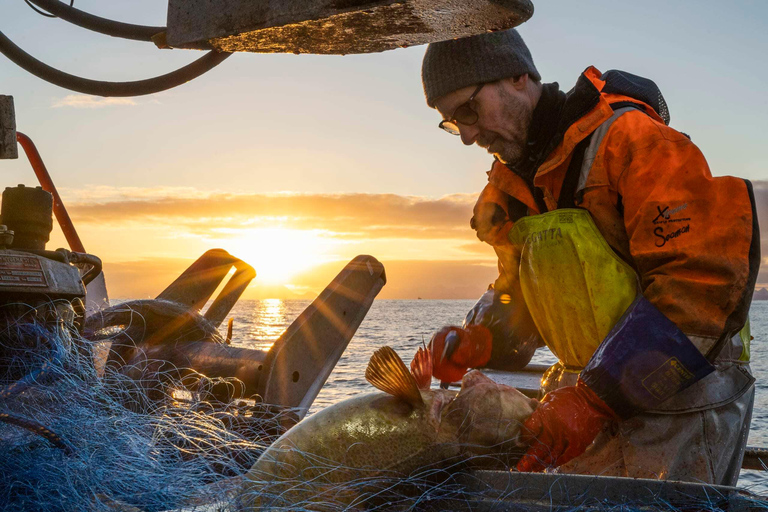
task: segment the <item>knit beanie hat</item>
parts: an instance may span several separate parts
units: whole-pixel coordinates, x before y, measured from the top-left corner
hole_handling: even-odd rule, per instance
[[[469,37],[429,44],[422,62],[422,80],[428,106],[434,108],[437,99],[444,95],[467,86],[491,82],[510,77],[516,77],[527,73],[537,81],[542,79],[534,65],[530,52],[519,34],[514,28],[509,30],[486,33]]]

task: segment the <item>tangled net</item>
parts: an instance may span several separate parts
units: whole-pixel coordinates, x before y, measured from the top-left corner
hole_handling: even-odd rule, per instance
[[[598,512],[665,511],[675,512],[768,511],[768,499],[745,492],[724,491],[716,486],[677,483],[667,487],[664,482],[651,482],[634,481],[631,489],[624,489],[613,479],[610,484],[595,482],[594,477],[581,475],[531,474],[498,471],[500,461],[488,456],[444,461],[438,466],[420,468],[407,476],[373,468],[362,469],[349,467],[305,453],[304,457],[314,463],[311,470],[294,479],[269,481],[269,475],[256,475],[259,485],[237,494],[238,510],[267,510],[275,512],[311,511],[332,512],[353,510],[378,511],[462,512],[491,511],[559,512],[582,511]],[[336,472],[353,476],[340,482],[325,477]],[[477,467],[484,468],[496,467],[496,471],[476,471]]]
[[[103,342],[91,342],[58,325],[10,322],[0,334],[0,367],[4,368],[0,383],[0,444],[3,454],[0,465],[0,510],[24,510],[49,511],[137,509],[149,512],[179,508],[193,510],[200,504],[218,503],[221,510],[228,506],[239,483],[233,476],[245,473],[262,452],[281,432],[285,411],[243,399],[226,404],[217,401],[210,391],[218,386],[242,387],[237,379],[211,379],[196,373],[167,369],[167,375],[148,375],[146,380],[129,378],[110,366],[97,370],[92,354],[106,348]],[[153,398],[147,399],[150,388]]]
[[[292,420],[292,412],[242,398],[226,404],[215,399],[214,388],[230,386],[234,397],[243,386],[235,379],[211,379],[193,372],[167,369],[167,375],[147,375],[145,379],[127,378],[119,369],[97,365],[93,354],[108,348],[103,341],[87,341],[59,324],[9,322],[0,333],[0,442],[0,511],[154,511],[177,510],[235,511],[256,501],[267,510],[551,510],[706,510],[711,511],[732,509],[736,498],[739,510],[768,510],[768,501],[755,496],[724,496],[717,492],[694,496],[683,505],[651,491],[640,501],[613,503],[596,499],[578,490],[564,497],[555,480],[539,497],[514,482],[502,486],[479,477],[467,467],[486,467],[500,462],[484,456],[482,460],[448,460],[435,467],[424,467],[408,475],[341,467],[333,461],[313,459],[313,473],[349,472],[350,477],[339,483],[317,485],[319,481],[298,477],[294,481],[266,482],[243,494],[243,475],[282,432],[284,423]],[[549,500],[556,494],[560,503],[573,504],[558,506]]]

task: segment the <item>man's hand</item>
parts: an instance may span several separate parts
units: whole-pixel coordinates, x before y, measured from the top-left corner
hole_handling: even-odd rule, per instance
[[[584,383],[580,379],[576,386],[565,387],[552,391],[545,396],[536,410],[523,425],[522,441],[530,444],[530,448],[517,465],[518,471],[539,472],[549,467],[557,467],[582,454],[593,441],[599,432],[611,421],[619,419],[614,412]]]
[[[444,384],[460,381],[468,369],[482,366],[487,363],[491,355],[492,343],[491,335],[487,328],[477,325],[473,325],[465,328],[454,326],[446,326],[437,331],[430,340],[429,351],[432,356],[432,375]]]

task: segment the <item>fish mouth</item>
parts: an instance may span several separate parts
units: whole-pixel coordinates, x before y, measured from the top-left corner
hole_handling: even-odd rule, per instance
[[[461,443],[466,445],[468,452],[479,454],[508,450],[518,445],[521,425],[530,415],[535,408],[531,400],[513,387],[498,383],[476,370],[466,374],[462,380],[462,388],[447,410],[444,416],[446,424],[454,428]]]

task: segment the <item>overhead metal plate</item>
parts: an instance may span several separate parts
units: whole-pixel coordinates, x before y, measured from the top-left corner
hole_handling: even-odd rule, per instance
[[[167,41],[170,46],[200,48],[202,44],[226,52],[344,54],[369,53],[457,38],[514,27],[529,19],[533,13],[532,0],[239,0],[169,0]]]

